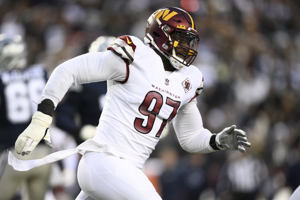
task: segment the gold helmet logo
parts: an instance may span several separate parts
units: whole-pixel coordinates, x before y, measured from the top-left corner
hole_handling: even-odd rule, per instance
[[[162,19],[165,21],[167,21],[174,16],[178,14],[177,12],[173,11],[170,13],[169,14],[170,10],[168,9],[164,10],[162,10],[158,11],[155,17],[157,19],[161,17],[162,15]]]
[[[174,11],[171,12],[171,14],[169,9],[162,9],[164,10],[159,10],[155,15],[155,19],[158,20],[161,18],[162,20],[167,21],[178,14],[178,12]],[[195,29],[194,25],[194,22],[192,18],[189,13],[183,10],[182,11],[188,15],[190,19],[192,24],[191,28]],[[187,28],[183,25],[178,25],[180,26],[176,28],[186,29]]]

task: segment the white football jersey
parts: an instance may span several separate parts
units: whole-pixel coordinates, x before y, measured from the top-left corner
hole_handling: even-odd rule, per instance
[[[181,107],[187,104],[201,92],[203,85],[203,78],[201,72],[194,66],[185,67],[179,70],[172,72],[165,72],[161,58],[154,50],[135,37],[131,36],[121,36],[115,42],[106,52],[89,53],[69,60],[57,67],[51,75],[43,92],[42,99],[51,99],[56,106],[72,84],[78,84],[108,80],[108,90],[106,97],[105,105],[100,118],[96,133],[94,138],[86,141],[76,148],[81,151],[89,151],[106,152],[126,159],[133,163],[137,167],[141,168],[154,149],[168,123],[172,121]],[[200,114],[196,115],[194,124],[201,124],[193,128],[194,132],[203,130]],[[207,147],[208,143],[207,138],[205,141],[205,147],[195,148],[196,149],[202,149]],[[188,138],[184,135],[180,135],[184,139]],[[193,147],[198,145],[188,145]],[[194,137],[189,134],[189,137]]]
[[[127,78],[122,83],[110,80],[108,82],[108,90],[104,109],[102,113],[96,135],[93,139],[99,143],[106,143],[110,148],[113,153],[130,160],[141,168],[144,163],[148,158],[155,147],[168,123],[173,120],[181,106],[189,102],[196,96],[196,92],[199,86],[201,90],[203,80],[201,72],[195,66],[186,67],[180,70],[172,72],[165,72],[163,64],[161,59],[154,50],[135,37],[131,36],[127,36],[125,42],[135,45],[134,58],[132,63],[127,62]],[[110,50],[115,50],[114,46]]]
[[[216,151],[209,145],[212,133],[203,127],[201,115],[197,107],[195,97],[200,94],[203,88],[203,78],[201,72],[194,66],[187,67],[171,72],[165,72],[161,57],[152,49],[137,38],[132,36],[120,36],[110,48],[111,51],[84,54],[64,62],[53,71],[44,89],[41,100],[51,99],[56,107],[72,84],[80,84],[108,80],[108,89],[105,104],[99,123],[95,137],[84,142],[75,149],[66,150],[54,153],[42,159],[32,160],[25,163],[17,159],[9,152],[8,162],[15,170],[26,171],[39,166],[62,159],[77,153],[84,154],[91,151],[96,152],[105,152],[125,159],[137,167],[141,169],[154,149],[168,123],[174,121],[174,128],[180,144],[185,151],[196,153],[207,153]]]

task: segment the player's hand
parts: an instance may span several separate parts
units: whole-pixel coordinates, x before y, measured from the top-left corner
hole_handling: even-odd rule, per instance
[[[53,146],[51,142],[49,130],[49,127],[52,121],[52,117],[43,113],[39,111],[37,111],[33,116],[31,122],[27,128],[20,134],[15,143],[15,152],[24,156],[30,154],[37,145],[43,139],[48,146],[52,148]]]
[[[245,147],[250,147],[252,143],[248,142],[246,134],[243,130],[238,129],[237,130],[235,125],[230,126],[232,127],[228,127],[224,129],[219,133],[217,134],[216,139],[216,143],[218,148],[222,150],[237,150],[243,153],[246,151]]]

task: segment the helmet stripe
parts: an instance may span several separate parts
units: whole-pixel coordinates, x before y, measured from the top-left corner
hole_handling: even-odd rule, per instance
[[[167,17],[166,16],[166,14],[167,16],[170,10],[169,9],[165,9],[167,10],[164,10],[163,14],[163,18]]]
[[[157,19],[160,18],[163,13],[163,10],[161,10],[156,14],[155,18]]]
[[[192,24],[192,28],[195,29],[194,24],[193,18],[191,16],[188,12],[186,12],[190,18]]]
[[[162,15],[162,19],[165,21],[167,21],[174,16],[178,14],[177,12],[173,11],[170,13],[169,14],[170,10],[168,9],[164,9],[166,10],[162,10],[158,12],[157,13],[155,17],[157,19],[159,19]]]
[[[169,14],[168,15],[169,11],[168,9],[167,12],[168,10],[167,15],[164,13],[163,18],[163,20],[167,21],[174,16],[178,14],[177,12],[173,11]],[[166,15],[166,16],[165,17],[165,15]]]

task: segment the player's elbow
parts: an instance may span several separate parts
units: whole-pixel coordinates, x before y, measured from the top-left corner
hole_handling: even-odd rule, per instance
[[[196,153],[194,148],[193,148],[189,145],[189,141],[187,140],[183,140],[179,141],[179,142],[182,149],[189,153]]]
[[[181,146],[183,150],[184,150],[189,153],[198,153],[194,151],[192,151],[194,150],[185,146]]]

